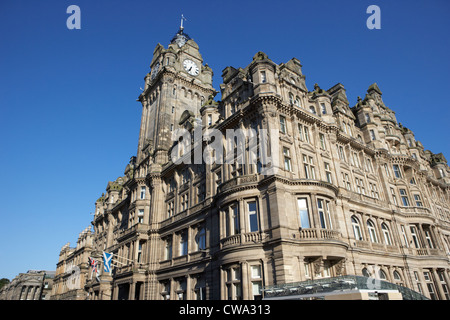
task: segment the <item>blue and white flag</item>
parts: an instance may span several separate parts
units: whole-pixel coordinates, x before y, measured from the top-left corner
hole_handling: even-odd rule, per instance
[[[103,252],[103,257],[104,271],[109,273],[111,270],[111,262],[113,254],[111,253]]]

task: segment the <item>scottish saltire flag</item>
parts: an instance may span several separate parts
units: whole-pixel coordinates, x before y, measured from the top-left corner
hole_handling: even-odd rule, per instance
[[[109,273],[111,270],[111,262],[113,254],[111,253],[103,252],[103,257],[104,271]]]

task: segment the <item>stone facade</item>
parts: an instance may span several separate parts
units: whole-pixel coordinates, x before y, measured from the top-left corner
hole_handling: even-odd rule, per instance
[[[79,234],[79,237],[75,248],[71,248],[69,243],[68,243],[62,247],[57,265],[51,299],[54,300],[85,300],[87,297],[87,293],[84,288],[87,279],[89,275],[89,257],[91,256],[93,240],[93,233],[90,227],[88,227]]]
[[[30,270],[26,273],[21,273],[12,280],[9,284],[4,286],[0,291],[0,300],[50,300],[53,283],[53,279],[55,275],[55,271],[42,271]]]
[[[449,299],[450,215],[449,195],[450,170],[443,155],[426,150],[409,129],[398,123],[394,112],[383,102],[381,89],[374,83],[352,108],[341,83],[325,91],[316,84],[311,92],[307,89],[300,61],[295,58],[279,65],[259,51],[245,68],[226,67],[222,72],[221,101],[213,101],[216,92],[212,86],[212,70],[203,60],[197,44],[181,28],[166,48],[159,44],[155,48],[144,90],[138,99],[143,105],[137,155],[132,157],[123,175],[107,185],[106,192],[95,203],[93,255],[100,257],[103,250],[114,254],[112,271],[87,280],[85,288],[91,299],[261,299],[265,286],[343,275],[374,276],[413,289],[432,299]],[[263,128],[270,134],[268,146],[272,162],[253,161],[249,161],[249,138],[224,147],[223,159],[235,159],[225,164],[189,161],[199,150],[217,158],[220,150],[207,149],[214,142],[194,135],[199,127],[205,136],[208,129],[214,129],[226,136],[227,130],[252,129],[260,136]],[[179,128],[189,133],[187,139],[173,141],[170,137]],[[193,142],[194,152],[190,154],[184,146],[185,141]],[[173,154],[184,157],[182,163],[174,162]],[[235,158],[238,153],[244,160],[242,164]]]

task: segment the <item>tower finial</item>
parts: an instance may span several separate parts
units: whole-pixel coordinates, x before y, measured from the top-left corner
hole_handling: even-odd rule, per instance
[[[184,29],[183,24],[183,20],[187,21],[187,20],[182,13],[181,17],[181,21],[180,30],[183,30]]]

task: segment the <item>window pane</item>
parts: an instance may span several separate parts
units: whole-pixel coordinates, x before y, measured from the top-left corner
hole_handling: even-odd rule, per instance
[[[308,211],[307,202],[305,198],[300,198],[302,199],[298,199],[299,212],[300,218],[300,223],[302,228],[310,228],[310,225]]]
[[[250,228],[250,232],[258,231],[257,210],[256,212],[256,202],[249,202],[248,205],[249,218]]]

